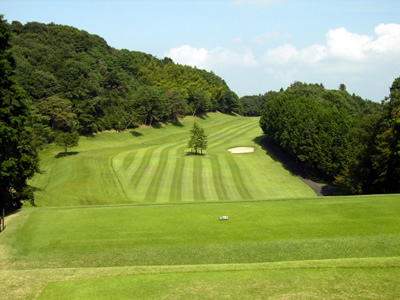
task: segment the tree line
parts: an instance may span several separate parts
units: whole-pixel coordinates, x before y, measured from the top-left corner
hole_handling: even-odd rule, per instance
[[[57,132],[78,132],[82,134],[91,134],[108,129],[123,130],[142,124],[151,125],[161,122],[175,121],[186,115],[199,115],[218,110],[225,113],[240,112],[240,105],[238,96],[230,90],[225,81],[213,73],[187,66],[176,64],[169,58],[159,59],[149,54],[124,49],[118,50],[109,46],[103,38],[69,26],[31,22],[24,25],[16,20],[7,26],[12,33],[10,41],[12,53],[17,63],[15,73],[16,79],[33,104],[33,114],[31,118],[35,144],[40,145],[54,141]]]
[[[186,115],[200,115],[217,110],[226,113],[240,112],[239,97],[230,90],[225,81],[213,73],[187,66],[176,64],[169,58],[159,59],[149,54],[124,49],[118,50],[109,46],[103,38],[69,26],[31,22],[24,25],[17,21],[9,23],[0,14],[0,134],[0,207],[9,210],[19,208],[24,200],[30,200],[34,205],[33,192],[26,181],[40,170],[37,149],[49,143],[54,142],[63,147],[66,153],[68,148],[77,145],[79,134],[87,135],[110,129],[123,130],[143,124],[150,126],[160,122],[174,122]],[[202,150],[206,148],[206,141],[200,137],[193,145],[195,149]]]
[[[270,139],[292,156],[309,172],[346,187],[351,193],[383,193],[400,192],[400,78],[396,79],[390,89],[390,95],[380,104],[349,94],[342,83],[337,90],[328,90],[321,84],[294,83],[285,90],[271,91],[263,95],[243,97],[239,100],[222,79],[211,72],[176,64],[170,58],[159,59],[145,53],[111,48],[101,37],[67,26],[32,22],[25,25],[15,21],[9,24],[0,16],[0,188],[0,208],[11,210],[21,206],[24,199],[34,203],[32,188],[26,182],[40,169],[37,148],[54,141],[66,149],[76,144],[80,134],[89,134],[108,129],[124,130],[142,124],[153,125],[159,122],[175,121],[186,115],[198,115],[217,110],[226,113],[239,113],[250,116],[261,115],[260,126]],[[192,130],[188,146],[195,153],[207,149],[207,139],[203,130],[196,125]]]
[[[286,89],[279,92],[270,92],[265,95],[265,103],[260,121],[260,126],[270,139],[296,160],[309,173],[342,186],[352,193],[356,194],[367,193],[390,193],[400,192],[400,78],[397,78],[390,89],[390,96],[380,104],[347,93],[345,85],[341,84],[337,90],[326,90],[322,84],[308,84],[296,82]]]
[[[31,143],[32,133],[32,128],[26,125],[29,121],[31,114],[31,103],[24,90],[19,87],[16,82],[14,77],[15,61],[10,51],[10,32],[6,23],[0,14],[0,119],[0,212],[4,209],[9,211],[21,207],[23,200],[28,200],[34,203],[32,188],[27,184],[27,180],[39,171],[39,159],[35,146]]]

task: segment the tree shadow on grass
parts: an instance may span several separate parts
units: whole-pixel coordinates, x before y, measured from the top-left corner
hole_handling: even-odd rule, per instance
[[[155,129],[159,129],[163,128],[162,123],[158,122],[156,122],[152,124],[151,127]]]
[[[319,196],[332,196],[338,194],[343,193],[342,189],[338,187],[317,182],[307,176],[306,172],[302,166],[293,158],[277,145],[273,142],[270,139],[267,135],[262,135],[252,140],[257,144],[260,145],[267,155],[271,157],[274,161],[281,162],[284,168],[290,172],[294,175],[298,177],[311,188],[313,189],[315,193]]]
[[[266,135],[261,135],[261,136],[254,138],[253,141],[260,146],[261,146],[268,156],[270,156],[274,161],[282,163],[285,170],[290,171],[293,175],[298,176],[305,176],[304,172],[301,171],[299,167],[295,162],[293,158],[292,158],[287,154],[278,146],[270,140],[270,138]]]
[[[173,126],[180,127],[184,127],[184,125],[179,121],[174,121],[171,123]]]
[[[44,189],[34,186],[31,186],[33,192],[42,191],[44,191]]]
[[[134,137],[138,137],[143,136],[143,134],[137,131],[133,130],[130,132]]]
[[[186,151],[185,156],[192,156],[197,157],[195,156],[203,157],[207,155],[203,153],[187,152]]]
[[[208,113],[197,113],[199,114],[195,114],[194,116],[200,119],[205,120],[210,117],[206,114]]]
[[[60,158],[69,156],[73,156],[79,154],[79,152],[62,152],[58,153],[55,157],[56,158]]]

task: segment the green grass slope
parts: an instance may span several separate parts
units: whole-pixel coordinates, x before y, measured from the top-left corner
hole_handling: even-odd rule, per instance
[[[92,206],[69,208],[27,208],[7,218],[7,228],[0,236],[0,285],[6,289],[5,299],[24,298],[63,299],[116,298],[203,298],[228,297],[239,298],[275,297],[286,298],[398,298],[400,263],[400,195],[386,195],[384,196],[337,197],[265,201],[207,202],[167,204]],[[220,215],[230,215],[229,221],[219,221]]]
[[[32,180],[38,208],[26,208],[6,218],[6,230],[0,234],[0,291],[2,299],[211,299],[219,298],[250,299],[270,298],[277,299],[360,299],[371,298],[394,299],[400,298],[399,286],[400,282],[400,195],[341,197],[316,197],[311,189],[274,159],[259,144],[263,137],[256,118],[245,118],[214,113],[204,119],[186,118],[181,123],[157,128],[144,128],[122,133],[109,132],[81,140],[68,156],[56,156],[61,149],[53,147],[41,152],[41,167],[43,171]],[[209,148],[204,156],[185,155],[189,131],[194,121],[199,122],[209,137]],[[255,147],[255,152],[246,154],[231,154],[228,149],[237,146]],[[219,221],[221,215],[229,215],[229,221]]]
[[[284,168],[281,163],[272,159],[260,145],[263,135],[258,123],[259,118],[249,118],[213,113],[202,119],[188,117],[182,120],[182,124],[167,125],[157,129],[151,128],[142,128],[127,132],[112,132],[102,133],[94,137],[82,138],[78,147],[71,149],[70,156],[56,156],[62,149],[54,146],[40,153],[42,174],[36,175],[31,183],[36,188],[35,197],[38,206],[60,206],[125,203],[163,203],[213,201],[271,199],[281,198],[312,197],[316,194],[299,179]],[[189,132],[195,120],[205,129],[209,146],[204,156],[186,155],[190,151],[186,147],[189,137]],[[249,146],[255,148],[256,152],[244,154],[231,154],[227,149],[238,146]]]

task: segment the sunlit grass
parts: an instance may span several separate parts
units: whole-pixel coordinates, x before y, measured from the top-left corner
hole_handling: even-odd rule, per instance
[[[14,268],[91,267],[141,265],[174,265],[247,263],[361,257],[397,256],[399,252],[400,238],[400,224],[397,219],[400,212],[399,198],[394,196],[384,198],[363,197],[247,202],[183,204],[179,205],[161,205],[94,207],[90,208],[26,209],[21,214],[28,214],[24,225],[16,234],[16,238],[12,245],[15,255],[11,261]],[[229,215],[229,221],[219,221],[220,215]]]
[[[161,128],[139,128],[133,131],[102,133],[94,137],[82,138],[78,147],[71,149],[71,155],[56,158],[60,149],[54,146],[40,153],[42,174],[38,174],[31,182],[36,188],[35,197],[37,206],[63,206],[97,204],[138,203],[156,203],[266,199],[315,196],[314,192],[298,178],[285,169],[280,162],[275,161],[269,156],[259,143],[263,136],[258,124],[258,118],[247,118],[214,113],[203,119],[189,117],[182,120],[181,126],[165,125]],[[194,121],[204,128],[208,139],[208,148],[203,156],[187,155],[189,150],[185,148],[189,137],[189,131]],[[245,154],[231,154],[228,149],[237,146],[250,146],[255,148],[256,152]]]
[[[234,270],[177,272],[165,274],[148,274],[108,277],[50,283],[40,295],[39,299],[175,299],[265,299],[275,297],[289,299],[346,299],[350,298],[367,299],[374,299],[378,298],[395,299],[400,298],[400,291],[397,287],[400,283],[399,266],[394,268],[374,267],[361,268],[348,266],[341,268],[317,268],[310,266],[299,268],[291,268],[251,270]]]
[[[298,299],[399,298],[400,266],[400,195],[344,197],[316,197],[312,190],[267,154],[259,143],[263,137],[256,118],[244,118],[216,113],[204,119],[185,118],[180,126],[169,125],[158,129],[144,127],[128,132],[108,132],[82,139],[79,147],[71,149],[72,155],[56,158],[59,148],[52,147],[40,153],[43,173],[32,179],[38,208],[26,208],[6,218],[6,230],[0,234],[0,283],[2,299],[161,299],[213,299],[218,298],[251,299],[263,298]],[[204,156],[186,155],[186,144],[193,121],[199,122],[209,136],[209,148]],[[236,146],[255,147],[255,152],[248,154],[232,154],[226,150]],[[219,221],[221,215],[229,215],[229,221]]]
[[[398,221],[400,210],[400,195],[336,197],[289,200],[171,204],[98,206],[65,208],[29,208],[7,218],[7,228],[0,236],[0,284],[8,289],[5,299],[23,298],[32,299],[44,289],[42,298],[93,298],[108,297],[110,291],[116,298],[125,298],[131,292],[133,298],[185,297],[204,298],[223,297],[250,298],[257,294],[267,297],[317,297],[319,291],[324,298],[365,298],[382,295],[386,298],[396,298],[400,260],[400,225]],[[229,221],[219,221],[220,215],[229,215]],[[164,282],[170,289],[162,288]]]

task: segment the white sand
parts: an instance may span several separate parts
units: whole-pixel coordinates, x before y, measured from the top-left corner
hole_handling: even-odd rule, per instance
[[[236,148],[232,148],[228,150],[229,152],[234,153],[250,153],[255,151],[254,147],[234,147]]]

